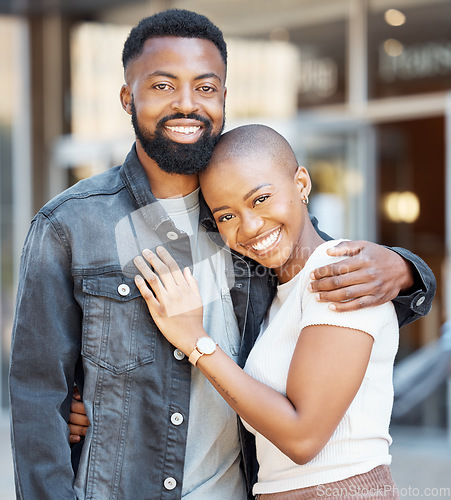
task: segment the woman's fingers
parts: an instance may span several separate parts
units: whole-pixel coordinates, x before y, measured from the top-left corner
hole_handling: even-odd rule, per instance
[[[161,260],[167,267],[172,275],[173,278],[176,284],[179,285],[185,284],[186,282],[185,278],[177,263],[167,250],[163,247],[159,246],[156,250],[158,256]]]
[[[162,247],[157,247],[158,255],[148,249],[143,250],[142,254],[144,259],[139,256],[134,259],[135,264],[145,278],[148,282],[152,281],[152,289],[154,289],[154,285],[161,290],[162,286],[166,288],[176,285],[186,285],[186,280],[176,261],[172,257],[168,251]],[[149,266],[148,263],[153,268],[153,272]],[[154,280],[156,275],[158,281]]]
[[[153,272],[149,266],[141,256],[136,256],[134,262],[137,268],[141,273],[144,279],[139,276],[135,276],[135,282],[145,300],[149,300],[154,297],[151,291],[146,284],[145,281],[147,282],[157,297],[161,297],[165,290],[163,284],[160,280],[157,274]]]

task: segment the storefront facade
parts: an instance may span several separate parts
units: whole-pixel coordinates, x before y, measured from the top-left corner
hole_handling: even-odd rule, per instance
[[[305,0],[185,1],[111,2],[33,2],[33,12],[25,1],[22,7],[3,1],[0,36],[12,41],[10,49],[0,53],[1,64],[8,67],[5,91],[14,98],[0,105],[1,229],[1,405],[7,409],[6,375],[15,287],[20,249],[32,214],[49,198],[78,179],[120,163],[132,140],[129,118],[121,111],[117,96],[122,80],[119,51],[130,27],[147,14],[170,7],[187,8],[207,15],[224,31],[229,47],[227,126],[257,121],[274,126],[290,140],[300,161],[310,170],[314,184],[311,208],[326,231],[335,236],[373,240],[391,246],[404,246],[419,254],[433,269],[439,285],[431,315],[402,330],[399,356],[400,360],[440,337],[442,326],[451,316],[448,261],[451,240],[451,140],[451,3],[444,0]],[[445,387],[442,380],[430,389],[430,398],[416,405],[406,423],[443,427],[447,425]]]

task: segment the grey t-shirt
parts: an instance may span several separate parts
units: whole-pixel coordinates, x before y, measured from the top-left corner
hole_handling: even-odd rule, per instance
[[[245,482],[240,467],[240,448],[238,434],[237,418],[235,413],[198,369],[192,367],[190,409],[182,495],[183,500],[210,500],[214,498],[218,500],[238,500],[246,498]],[[232,268],[231,254],[210,241],[205,230],[199,223],[199,189],[185,197],[181,198],[158,200],[171,218],[178,229],[187,233],[190,239],[194,265],[193,274],[198,282],[204,305],[204,327],[208,333],[232,359],[236,360],[239,351],[240,335],[232,304],[226,277],[226,268]]]

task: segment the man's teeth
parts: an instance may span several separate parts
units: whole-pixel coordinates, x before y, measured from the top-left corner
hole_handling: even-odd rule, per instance
[[[200,128],[200,126],[196,126],[184,127],[180,126],[172,127],[168,126],[167,129],[174,132],[181,133],[186,135],[191,134],[197,132]]]
[[[279,227],[279,229],[268,236],[261,241],[252,245],[252,248],[257,251],[261,251],[265,250],[271,246],[276,241],[280,234],[281,229]]]

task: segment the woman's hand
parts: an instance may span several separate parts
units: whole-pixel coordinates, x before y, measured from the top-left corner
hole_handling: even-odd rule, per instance
[[[156,254],[147,249],[142,252],[143,257],[139,256],[134,259],[134,263],[143,276],[135,276],[135,283],[146,302],[150,313],[157,326],[169,342],[189,356],[194,348],[198,338],[207,334],[203,328],[203,313],[202,302],[197,283],[188,267],[184,269],[183,274],[176,262],[171,256],[167,250],[162,247],[157,247]]]
[[[364,307],[380,305],[397,297],[402,290],[406,290],[413,285],[413,274],[409,263],[394,251],[377,244],[366,241],[348,241],[328,249],[327,253],[332,256],[348,256],[348,258],[336,263],[319,268],[312,272],[310,290],[316,294],[317,300],[332,303],[330,307],[340,312],[356,310]]]

